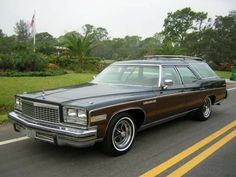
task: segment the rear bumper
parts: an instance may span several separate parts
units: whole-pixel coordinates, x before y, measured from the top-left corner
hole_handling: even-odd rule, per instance
[[[32,138],[37,139],[44,141],[45,141],[59,145],[68,145],[78,147],[85,147],[94,145],[97,139],[97,129],[96,127],[92,127],[88,129],[77,128],[68,126],[66,125],[49,123],[36,121],[32,119],[30,119],[20,114],[15,112],[11,112],[8,116],[10,121],[12,122],[14,127],[15,131],[19,132],[24,135]]]

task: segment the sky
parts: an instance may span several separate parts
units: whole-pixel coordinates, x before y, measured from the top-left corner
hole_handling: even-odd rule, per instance
[[[35,9],[36,13],[36,28],[37,32],[48,32],[55,37],[57,37],[71,31],[77,31],[81,32],[81,27],[86,24],[91,24],[97,27],[103,27],[107,29],[110,37],[123,37],[127,35],[137,35],[143,37],[148,37],[153,36],[156,32],[160,32],[163,28],[163,24],[168,12],[172,12],[187,7],[191,7],[192,10],[197,11],[208,12],[208,17],[215,18],[216,15],[228,15],[229,11],[236,10],[236,0],[0,0],[0,29],[2,29],[5,34],[10,35],[14,34],[14,25],[21,19],[30,23]]]

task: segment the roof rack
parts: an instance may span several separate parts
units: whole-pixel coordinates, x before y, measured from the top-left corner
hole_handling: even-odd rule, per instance
[[[203,59],[199,57],[188,56],[180,55],[147,55],[143,57],[146,59],[154,59],[156,60],[161,59],[165,59],[165,58],[173,60],[181,60],[190,59],[199,61],[203,61]]]

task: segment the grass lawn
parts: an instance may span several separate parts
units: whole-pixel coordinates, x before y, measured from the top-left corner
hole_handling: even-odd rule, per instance
[[[231,72],[227,71],[216,71],[217,75],[221,77],[222,78],[229,79],[231,76],[232,75]]]
[[[115,60],[105,60],[102,62],[108,63],[106,64],[111,64],[115,62]]]
[[[14,96],[18,93],[28,92],[33,91],[50,89],[64,86],[73,85],[74,85],[87,82],[91,80],[93,76],[93,74],[86,74],[88,73],[78,74],[73,73],[71,74],[67,74],[58,76],[42,77],[0,77],[0,114],[5,114],[7,112],[12,109],[14,102]],[[0,115],[0,116],[2,120],[2,115]]]
[[[8,121],[7,114],[2,114],[4,115],[0,115],[0,124],[2,124]]]

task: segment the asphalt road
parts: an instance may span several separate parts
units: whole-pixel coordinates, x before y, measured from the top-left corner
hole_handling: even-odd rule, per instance
[[[214,106],[213,111],[212,118],[204,122],[199,122],[192,119],[188,116],[151,128],[142,132],[138,133],[133,147],[129,153],[119,157],[110,157],[103,154],[95,147],[80,149],[69,147],[59,147],[49,144],[29,139],[1,145],[1,142],[19,137],[19,135],[13,131],[11,125],[5,125],[0,127],[0,177],[66,177],[75,176],[114,177],[139,176],[145,174],[149,176],[156,174],[155,169],[157,169],[162,165],[165,167],[169,165],[169,167],[159,174],[159,176],[177,176],[174,172],[178,170],[182,171],[188,169],[183,176],[192,177],[196,176],[219,177],[236,177],[236,133],[235,135],[236,126],[236,90],[229,91],[229,98],[219,106]],[[200,146],[201,142],[205,138],[213,140],[208,142],[204,146]],[[235,124],[224,131],[221,130],[224,126]],[[195,149],[191,154],[185,155],[191,149]],[[213,139],[215,131],[219,134]],[[196,160],[195,164],[190,162]],[[231,134],[232,136],[227,139]]]

